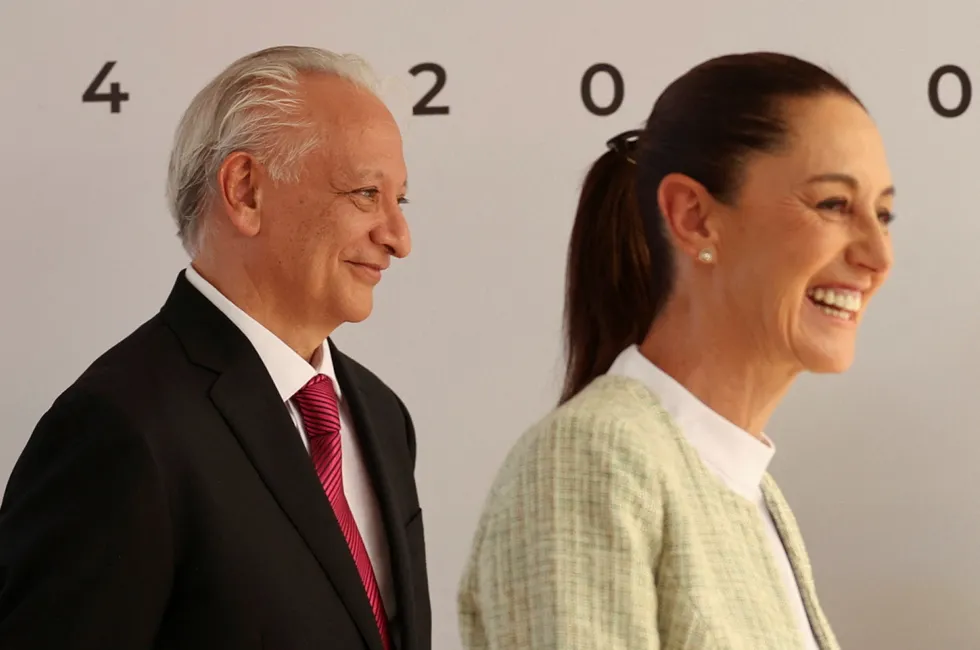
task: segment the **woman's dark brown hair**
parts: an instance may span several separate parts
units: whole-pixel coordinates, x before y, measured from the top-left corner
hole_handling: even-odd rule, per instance
[[[609,141],[608,150],[593,164],[584,181],[569,244],[566,275],[565,318],[566,373],[561,402],[567,401],[609,368],[617,355],[630,345],[640,343],[671,295],[674,277],[672,246],[666,234],[657,198],[660,183],[669,173],[682,173],[699,182],[719,201],[733,203],[741,183],[741,163],[749,153],[777,151],[786,141],[789,127],[782,112],[785,100],[835,93],[862,104],[841,80],[814,64],[789,55],[761,52],[721,56],[700,64],[670,84],[658,98],[643,130],[627,132]]]

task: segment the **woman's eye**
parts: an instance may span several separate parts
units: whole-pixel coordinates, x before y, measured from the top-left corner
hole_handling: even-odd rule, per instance
[[[821,202],[817,205],[818,209],[827,210],[838,210],[846,209],[847,205],[846,199],[836,198],[830,199]]]
[[[846,212],[849,206],[847,200],[842,198],[828,199],[817,204],[817,208],[823,210],[830,210],[838,212]],[[878,213],[878,218],[881,223],[886,226],[892,223],[896,217],[890,210],[880,210]]]
[[[366,198],[372,199],[376,197],[379,191],[375,188],[366,188],[357,191],[357,193]]]

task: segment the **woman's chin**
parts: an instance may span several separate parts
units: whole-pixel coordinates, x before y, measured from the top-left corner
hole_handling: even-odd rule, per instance
[[[855,357],[856,337],[857,330],[852,324],[841,326],[836,323],[823,322],[824,318],[821,314],[818,322],[803,317],[796,330],[792,346],[799,363],[805,370],[813,373],[826,374],[844,373],[852,366]]]
[[[819,374],[838,374],[846,372],[852,366],[854,358],[853,350],[847,351],[838,351],[829,354],[827,350],[811,350],[800,355],[802,364],[808,372]]]

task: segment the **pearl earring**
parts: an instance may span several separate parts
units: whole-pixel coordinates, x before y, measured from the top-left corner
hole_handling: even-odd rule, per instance
[[[698,259],[702,262],[707,264],[713,262],[714,258],[713,252],[710,249],[706,248],[700,251],[698,255]]]

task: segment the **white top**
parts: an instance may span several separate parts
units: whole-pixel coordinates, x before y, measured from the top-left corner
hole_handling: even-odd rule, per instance
[[[234,304],[201,276],[192,266],[187,266],[186,279],[237,326],[249,340],[264,364],[289,412],[307,452],[309,445],[300,413],[291,398],[315,376],[322,373],[332,379],[339,401],[343,455],[342,464],[344,491],[373,567],[388,617],[394,617],[396,606],[390,572],[389,548],[375,495],[367,472],[348,407],[335,373],[328,344],[325,340],[313,355],[313,366],[280,339]]]
[[[771,552],[779,569],[791,608],[796,616],[807,650],[819,650],[817,645],[789,559],[765,502],[761,487],[762,480],[775,452],[774,444],[763,434],[763,442],[716,413],[685,388],[642,355],[635,344],[622,352],[613,364],[608,374],[628,377],[644,382],[659,398],[662,406],[677,424],[688,442],[696,449],[701,459],[730,489],[755,503],[768,535]]]

